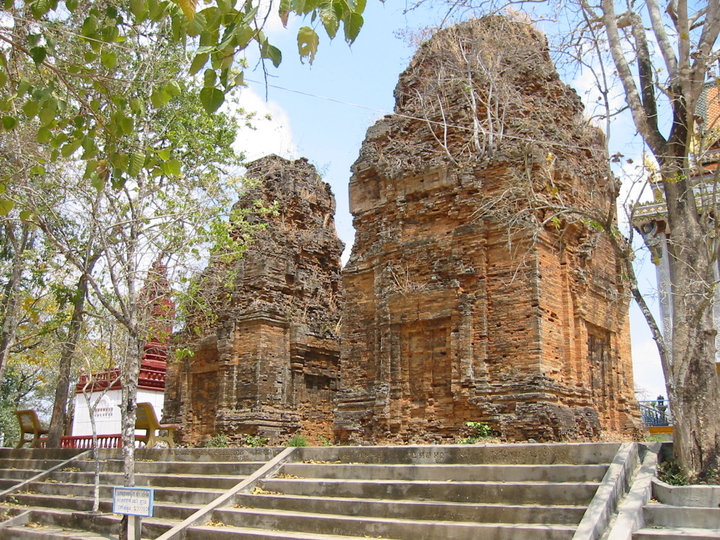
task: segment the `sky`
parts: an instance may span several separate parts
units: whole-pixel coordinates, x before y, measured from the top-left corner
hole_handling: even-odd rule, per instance
[[[346,247],[343,262],[349,257],[354,235],[348,197],[350,167],[357,157],[367,129],[376,121],[394,109],[393,91],[399,75],[408,65],[416,48],[409,43],[408,34],[438,23],[443,16],[439,11],[420,10],[404,14],[404,2],[369,0],[364,16],[364,27],[351,47],[344,43],[341,30],[332,42],[317,29],[321,37],[319,49],[312,66],[299,60],[295,38],[297,27],[312,24],[297,17],[291,19],[286,30],[276,18],[266,32],[283,53],[283,60],[278,70],[269,65],[266,86],[262,70],[258,68],[246,71],[247,88],[240,93],[238,100],[245,110],[257,112],[252,129],[242,128],[235,144],[251,160],[272,153],[291,159],[306,157],[331,187],[336,199],[336,228]],[[651,399],[666,394],[657,351],[640,311],[633,302],[630,314],[635,385],[639,399]],[[646,256],[640,256],[636,264],[641,286],[646,293],[652,307],[657,311],[655,276],[654,267]],[[630,135],[636,131],[628,124],[627,137],[614,142],[638,162],[642,144]],[[566,82],[578,90],[585,101],[593,100],[586,79],[581,74]],[[248,58],[251,69],[257,64],[250,54]]]

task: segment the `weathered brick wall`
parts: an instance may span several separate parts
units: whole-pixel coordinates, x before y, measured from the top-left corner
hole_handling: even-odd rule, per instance
[[[598,232],[562,208],[604,212],[615,203],[616,190],[599,133],[585,124],[578,95],[560,81],[548,55],[544,38],[528,25],[493,16],[443,31],[422,46],[395,88],[397,116],[386,117],[370,128],[354,167],[349,191],[356,232],[355,246],[343,275],[346,295],[335,430],[338,439],[368,442],[401,442],[453,440],[469,420],[483,420],[507,438],[543,440],[597,438],[603,430],[634,434],[638,423],[628,345],[628,298],[612,248]]]
[[[253,208],[257,200],[269,207],[277,202],[277,211],[268,215],[250,213],[249,221],[267,223],[267,228],[256,232],[243,258],[232,263],[214,262],[201,276],[204,300],[212,309],[211,315],[199,312],[188,317],[185,330],[175,338],[175,347],[190,349],[195,354],[169,367],[165,418],[183,423],[182,439],[187,443],[197,444],[221,432],[238,441],[243,434],[267,436],[277,440],[300,430],[310,440],[318,443],[332,435],[333,396],[336,391],[339,350],[338,329],[342,296],[340,272],[340,256],[343,246],[336,234],[333,217],[336,204],[329,188],[305,160],[289,161],[270,155],[249,165],[248,176],[259,180],[259,184],[238,203],[239,208]]]

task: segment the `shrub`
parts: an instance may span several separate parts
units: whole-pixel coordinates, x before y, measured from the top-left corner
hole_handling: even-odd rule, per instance
[[[225,434],[221,433],[215,435],[205,442],[204,447],[209,448],[227,448],[229,445],[229,437]]]
[[[270,438],[263,437],[256,435],[242,434],[239,444],[242,446],[251,447],[262,447],[268,444]]]
[[[286,445],[290,447],[303,447],[308,446],[307,440],[303,435],[299,434],[295,434],[289,440]]]
[[[487,423],[481,422],[466,422],[466,426],[472,429],[472,434],[459,440],[460,444],[474,444],[480,441],[480,440],[489,438],[493,436],[492,428]]]
[[[687,477],[675,460],[668,460],[660,464],[658,468],[658,478],[668,484],[676,486],[683,486],[689,483]]]

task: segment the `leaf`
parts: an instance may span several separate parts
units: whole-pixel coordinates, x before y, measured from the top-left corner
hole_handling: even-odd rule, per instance
[[[196,12],[197,0],[175,0],[182,10],[185,15],[189,21],[193,20]]]
[[[112,51],[106,51],[101,54],[101,61],[104,66],[109,69],[113,69],[117,63],[117,55]]]
[[[351,13],[348,17],[344,19],[344,28],[345,38],[348,44],[352,44],[355,40],[359,33],[364,21],[363,17],[357,13]]]
[[[134,126],[134,122],[132,117],[126,116],[120,116],[118,119],[118,124],[122,132],[127,135],[133,133]]]
[[[298,49],[301,59],[302,60],[306,57],[311,65],[313,63],[319,42],[319,38],[316,32],[311,28],[307,26],[303,26],[298,31],[297,37]]]
[[[34,47],[30,49],[30,54],[36,66],[42,63],[46,57],[47,53],[45,47]]]
[[[207,62],[209,56],[206,52],[202,54],[197,54],[193,60],[190,67],[189,72],[192,76],[196,73],[201,69],[202,69]]]
[[[161,18],[165,11],[165,4],[157,0],[149,0],[148,3],[149,16],[151,20],[155,21]]]
[[[164,87],[164,91],[172,97],[176,97],[182,95],[182,89],[180,85],[177,81],[171,81],[166,83]]]
[[[215,85],[216,80],[217,76],[214,70],[212,69],[206,69],[204,73],[203,80],[204,78],[204,86],[207,87],[211,87]]]
[[[292,4],[291,0],[281,0],[278,10],[278,13],[283,25],[283,27],[287,27],[289,13],[292,9]]]
[[[144,115],[145,111],[145,107],[144,102],[141,98],[134,98],[130,100],[130,108],[133,113],[140,115]]]
[[[25,114],[28,118],[33,118],[37,114],[39,109],[39,105],[37,101],[30,99],[24,103],[22,109]]]
[[[26,78],[22,78],[19,82],[18,84],[17,91],[17,97],[21,97],[26,93],[32,89],[32,85],[31,84]]]
[[[162,169],[164,173],[168,176],[179,176],[181,171],[181,162],[175,158],[171,160],[167,161],[162,164]]]
[[[43,126],[49,125],[55,118],[57,110],[57,102],[54,98],[50,97],[42,101],[40,105],[40,109],[38,113],[38,116]]]
[[[121,152],[117,152],[110,155],[110,161],[112,168],[117,169],[123,172],[127,171],[129,159],[129,155]]]
[[[36,138],[39,143],[47,143],[52,139],[52,134],[49,128],[45,127],[42,127],[38,129]]]
[[[82,35],[86,37],[92,37],[96,33],[97,29],[98,22],[96,17],[91,13],[84,21],[82,27]]]
[[[65,3],[66,8],[71,12],[74,12],[78,5],[78,0],[66,0]]]
[[[0,68],[0,87],[4,86],[7,82],[8,78],[7,74],[5,70]]]
[[[31,11],[33,15],[36,19],[39,19],[45,15],[51,8],[51,4],[50,0],[35,0],[30,6]]]
[[[224,93],[220,90],[214,87],[205,87],[200,91],[199,96],[201,102],[206,111],[211,114],[217,111],[224,101]]]
[[[261,57],[270,59],[275,67],[277,67],[280,65],[282,58],[282,53],[278,48],[273,46],[266,39],[262,42],[261,49]]]
[[[204,30],[207,25],[207,21],[203,13],[196,13],[194,19],[190,21],[187,26],[186,31],[189,36],[194,37],[200,34]]]
[[[8,215],[10,211],[14,208],[15,204],[14,202],[8,199],[0,198],[0,216],[4,216]]]
[[[339,27],[339,20],[335,12],[331,6],[327,6],[320,9],[320,18],[329,37],[332,39],[336,36],[337,31]]]
[[[61,155],[66,158],[71,156],[80,146],[82,140],[78,138],[71,141],[65,144],[61,149]]]
[[[249,25],[245,23],[236,26],[233,36],[233,41],[237,49],[244,49],[250,41],[256,34],[256,30]]]
[[[2,117],[2,125],[4,129],[9,131],[13,129],[17,126],[18,122],[17,117],[7,115]]]
[[[140,18],[144,15],[147,10],[145,0],[130,0],[130,9],[133,14],[136,18]]]
[[[134,177],[138,175],[142,169],[145,159],[144,153],[140,152],[135,152],[130,155],[130,158],[127,171],[129,176]]]
[[[151,102],[154,107],[159,109],[164,107],[169,101],[171,96],[161,87],[156,87],[153,91],[151,95]]]
[[[91,177],[91,186],[93,187],[99,192],[103,189],[105,182],[103,178],[97,174],[92,174]]]
[[[366,0],[355,0],[355,5],[353,9],[354,12],[358,14],[362,14],[364,12],[366,5]]]
[[[163,149],[157,150],[157,153],[158,157],[164,161],[168,160],[170,158],[172,150],[171,148],[165,148]]]

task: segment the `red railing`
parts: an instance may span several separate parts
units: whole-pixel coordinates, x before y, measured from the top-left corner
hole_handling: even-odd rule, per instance
[[[87,390],[96,392],[101,391],[108,387],[112,389],[120,389],[121,385],[119,368],[115,368],[110,370],[89,375],[85,374],[81,375],[79,381],[76,386],[76,393],[82,393],[87,383],[88,385]],[[138,380],[138,387],[145,389],[164,389],[166,374],[164,369],[159,369],[152,367],[141,367]]]
[[[91,391],[101,391],[109,386],[114,389],[118,389],[121,387],[120,382],[120,368],[115,368],[107,371],[95,373],[91,375],[86,374],[82,374],[76,386],[76,393],[82,393],[87,385],[87,390]]]
[[[62,436],[60,448],[83,449],[91,449],[93,446],[93,435],[85,435],[83,436]],[[103,434],[97,436],[98,448],[122,448],[122,438],[121,434]],[[144,443],[147,438],[143,435],[135,435],[136,447],[140,443]]]
[[[140,388],[151,388],[164,389],[165,385],[166,372],[163,370],[148,368],[141,368],[139,373],[138,386]]]

